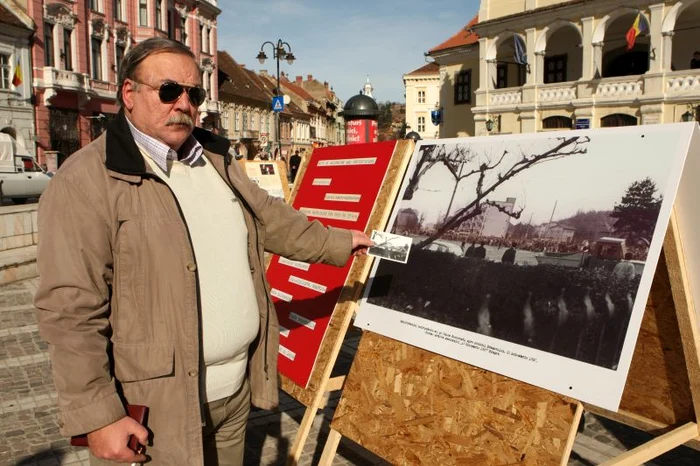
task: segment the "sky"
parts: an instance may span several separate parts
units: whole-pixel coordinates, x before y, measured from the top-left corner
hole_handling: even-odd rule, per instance
[[[424,53],[449,38],[465,26],[478,11],[479,0],[379,0],[331,1],[311,0],[219,0],[218,5],[222,12],[217,21],[218,49],[229,53],[237,62],[257,71],[263,69],[274,75],[276,66],[271,47],[265,45],[265,52],[269,59],[261,66],[256,58],[263,42],[282,40],[289,43],[297,60],[291,65],[281,61],[280,69],[291,77],[311,75],[320,82],[327,81],[344,103],[358,93],[365,83],[368,75],[377,101],[405,102],[402,76],[426,64]]]
[[[544,162],[522,172],[496,189],[487,199],[494,201],[504,201],[509,197],[515,198],[515,208],[524,210],[519,220],[512,220],[514,224],[522,222],[537,225],[548,222],[551,217],[555,221],[569,218],[579,211],[612,210],[632,183],[648,177],[657,184],[658,194],[673,200],[676,186],[670,178],[679,174],[676,170],[688,141],[679,135],[673,127],[664,131],[658,126],[653,129],[639,127],[594,132],[586,145],[587,153]],[[450,215],[473,200],[477,177],[464,179],[454,191],[454,179],[443,165],[437,165],[424,175],[411,201],[402,201],[400,208],[412,208],[423,214],[428,224],[444,218],[453,192],[455,196]],[[510,166],[524,155],[541,154],[558,143],[553,138],[565,135],[583,136],[583,131],[569,133],[517,135],[513,136],[472,138],[466,143],[479,155],[479,164],[487,159],[494,161],[507,149],[507,154],[501,167]],[[422,144],[446,144],[445,140],[422,141]],[[498,172],[493,172],[483,185],[488,187]],[[625,131],[630,132],[628,137],[619,136]]]

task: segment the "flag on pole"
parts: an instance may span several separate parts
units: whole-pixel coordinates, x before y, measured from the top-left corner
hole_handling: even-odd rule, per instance
[[[518,64],[523,65],[527,65],[526,45],[522,37],[517,34],[514,34],[514,61]]]
[[[16,66],[12,81],[12,85],[16,87],[18,87],[22,82],[22,74],[19,57],[18,56]]]
[[[647,23],[644,17],[639,12],[632,26],[629,30],[626,35],[627,47],[627,51],[629,51],[634,47],[637,37],[642,34],[648,32],[648,28]]]

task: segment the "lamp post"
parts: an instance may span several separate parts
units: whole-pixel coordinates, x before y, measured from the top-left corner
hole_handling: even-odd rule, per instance
[[[291,47],[288,43],[278,39],[276,44],[270,41],[265,41],[261,46],[260,51],[256,57],[262,65],[268,57],[264,51],[265,46],[269,44],[273,51],[273,57],[276,61],[276,79],[277,85],[275,91],[275,96],[277,97],[282,96],[280,82],[280,59],[286,60],[288,64],[292,64],[296,58],[292,52]],[[282,156],[281,134],[280,127],[280,111],[275,111],[276,118],[278,157]]]

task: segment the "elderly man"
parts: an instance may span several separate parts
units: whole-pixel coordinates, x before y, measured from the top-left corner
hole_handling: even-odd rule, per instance
[[[133,434],[156,465],[242,465],[246,421],[251,403],[262,408],[274,408],[278,402],[277,372],[278,324],[264,277],[263,250],[305,261],[344,265],[352,253],[363,254],[372,241],[362,232],[329,228],[312,221],[251,183],[229,154],[229,141],[193,126],[206,95],[198,67],[190,50],[178,42],[157,38],[138,43],[126,56],[120,68],[118,98],[123,108],[105,134],[75,154],[63,165],[40,200],[39,225],[42,236],[38,253],[40,284],[35,298],[41,335],[49,345],[64,435],[88,434],[92,464],[145,461],[147,456],[126,446]],[[125,414],[125,404],[149,406],[148,430]]]

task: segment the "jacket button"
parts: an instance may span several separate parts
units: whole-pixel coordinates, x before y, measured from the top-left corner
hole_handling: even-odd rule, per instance
[[[195,263],[191,262],[189,263],[188,263],[186,267],[188,271],[192,272],[196,271],[197,267]]]
[[[188,375],[191,377],[197,377],[198,373],[198,371],[196,370],[192,370],[188,372]]]

